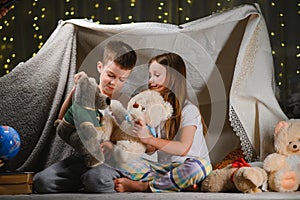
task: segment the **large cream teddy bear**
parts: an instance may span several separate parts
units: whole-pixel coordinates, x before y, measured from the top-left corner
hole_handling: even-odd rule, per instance
[[[106,109],[110,104],[110,98],[100,92],[100,90],[94,78],[82,77],[78,82],[76,86],[73,98],[74,99],[71,106],[67,111],[62,120],[59,119],[55,121],[55,126],[57,126],[56,132],[63,140],[71,146],[79,153],[83,155],[85,159],[85,163],[87,167],[94,167],[102,163],[104,159],[104,155],[98,145],[106,138],[103,138],[103,127],[100,123],[101,114],[97,109]]]
[[[267,174],[263,168],[257,167],[251,167],[249,163],[248,163],[242,158],[237,159],[237,160],[223,168],[213,170],[204,180],[201,185],[201,191],[206,192],[237,192],[237,191],[245,193],[254,193],[261,192],[267,189]]]
[[[269,155],[265,158],[264,163],[264,168],[269,174],[269,179],[268,181],[270,190],[281,192],[288,192],[295,191],[299,189],[300,179],[300,119],[292,119],[291,120],[281,121],[276,125],[274,133],[274,146],[276,152]]]
[[[113,151],[113,157],[116,163],[119,167],[141,156],[146,151],[146,147],[140,140],[137,136],[132,133],[133,124],[135,120],[140,119],[145,121],[150,133],[155,137],[158,137],[155,128],[157,127],[162,123],[169,119],[172,115],[173,109],[170,103],[164,100],[158,92],[150,90],[146,90],[141,92],[130,99],[127,105],[127,109],[122,105],[120,101],[116,100],[112,100],[110,107],[112,114],[113,118],[105,115],[102,119],[103,126],[106,127],[105,134],[107,138],[112,142],[115,143]]]

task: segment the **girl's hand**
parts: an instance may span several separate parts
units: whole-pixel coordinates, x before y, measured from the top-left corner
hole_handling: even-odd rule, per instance
[[[100,146],[101,149],[104,154],[106,159],[109,160],[111,158],[112,158],[113,145],[114,144],[109,141],[105,141],[101,143]]]
[[[133,125],[133,129],[132,130],[135,135],[140,138],[141,142],[144,142],[142,143],[147,144],[149,139],[152,137],[153,137],[150,133],[147,127],[146,128],[146,123],[142,120],[135,120]]]
[[[152,154],[157,150],[154,146],[147,144],[146,147],[146,153],[151,155]]]

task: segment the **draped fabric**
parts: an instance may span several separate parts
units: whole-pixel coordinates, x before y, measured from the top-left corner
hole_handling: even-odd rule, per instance
[[[188,91],[191,101],[198,106],[208,126],[207,142],[210,152],[211,159],[213,163],[220,161],[224,155],[236,147],[241,145],[247,160],[262,160],[268,153],[273,152],[273,128],[278,121],[286,118],[277,101],[274,94],[274,71],[269,39],[265,22],[258,5],[245,5],[230,10],[193,21],[179,26],[168,24],[144,22],[130,24],[110,25],[100,25],[84,19],[73,19],[59,22],[57,27],[37,55],[23,63],[18,64],[12,72],[0,78],[0,124],[12,125],[21,134],[22,146],[20,153],[12,160],[7,163],[6,167],[27,170],[38,171],[72,153],[71,148],[66,145],[56,136],[53,124],[63,101],[73,85],[73,75],[77,72],[83,70],[89,75],[97,79],[99,75],[96,70],[96,62],[102,58],[103,48],[109,40],[121,40],[131,45],[136,51],[138,55],[138,62],[123,90],[120,99],[129,97],[137,88],[147,83],[147,62],[151,56],[164,52],[173,52],[181,55],[187,66],[187,73]]]

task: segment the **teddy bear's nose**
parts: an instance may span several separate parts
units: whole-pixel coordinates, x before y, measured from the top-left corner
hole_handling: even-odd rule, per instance
[[[294,144],[293,147],[293,149],[297,149],[297,145]]]
[[[111,101],[109,97],[107,97],[106,100],[106,104],[109,105],[111,104]]]
[[[138,108],[139,106],[139,104],[135,102],[133,105],[133,108]]]

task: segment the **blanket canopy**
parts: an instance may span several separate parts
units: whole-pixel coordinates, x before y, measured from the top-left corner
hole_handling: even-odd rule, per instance
[[[219,162],[229,152],[235,148],[241,146],[248,161],[261,160],[269,153],[274,151],[273,146],[273,130],[277,121],[287,119],[274,95],[274,70],[268,33],[265,22],[258,5],[245,5],[184,24],[176,25],[149,22],[117,25],[109,25],[97,24],[84,19],[73,19],[59,22],[57,27],[37,54],[28,60],[17,65],[12,72],[0,78],[0,124],[14,127],[21,135],[21,150],[17,156],[6,163],[5,168],[32,171],[39,171],[51,164],[66,157],[72,153],[72,149],[57,136],[53,125],[63,101],[72,88],[74,74],[82,70],[96,79],[100,76],[96,70],[96,62],[102,59],[103,48],[109,40],[121,40],[129,44],[136,50],[138,57],[137,65],[122,91],[123,97],[128,97],[139,87],[147,83],[147,65],[149,58],[163,52],[173,52],[181,55],[187,66],[187,77],[189,97],[199,108],[208,126],[207,142],[212,163]]]

